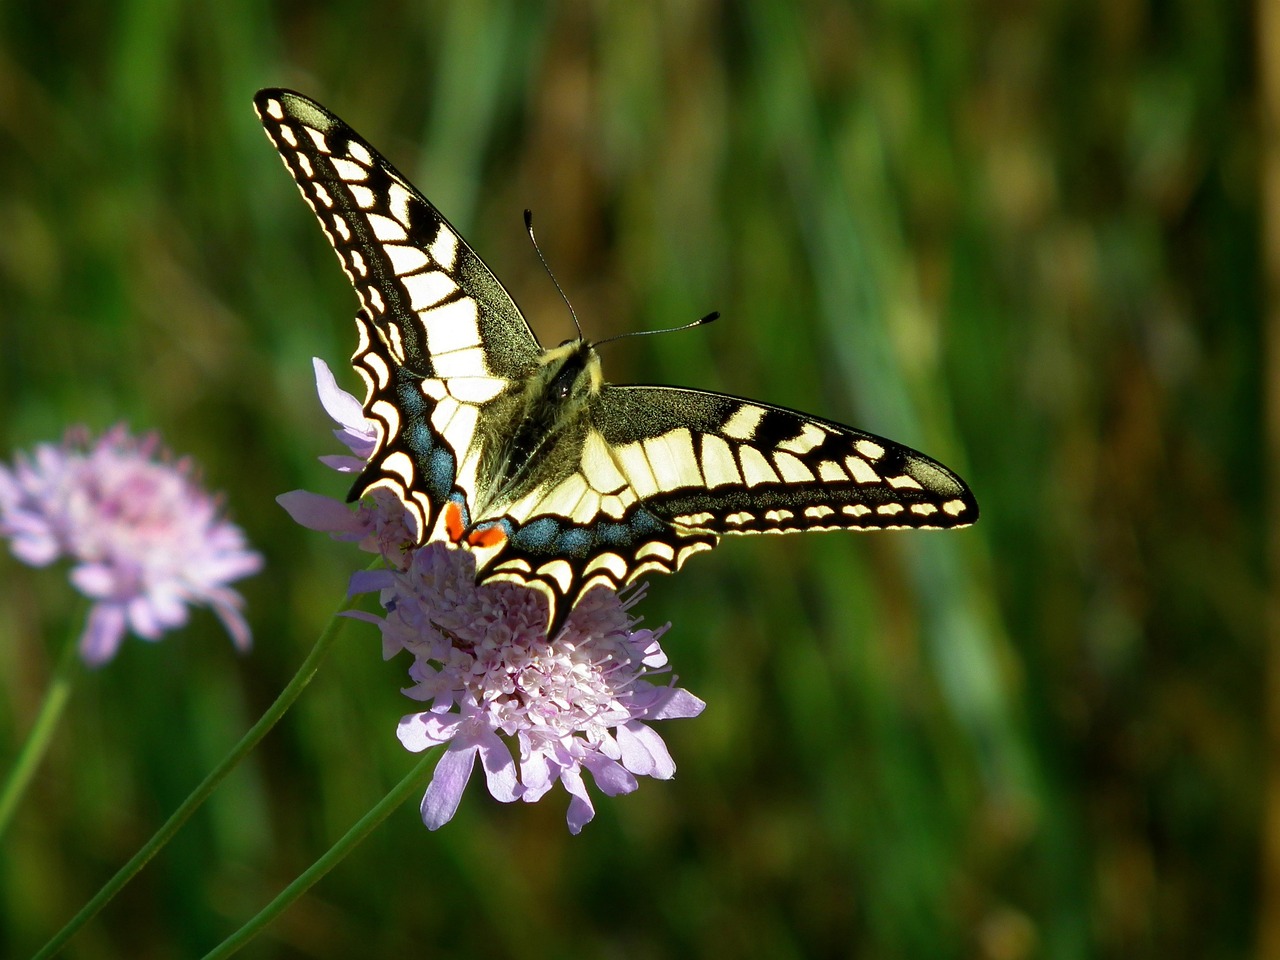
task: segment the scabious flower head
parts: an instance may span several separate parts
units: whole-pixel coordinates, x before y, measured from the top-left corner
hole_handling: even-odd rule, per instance
[[[382,554],[391,569],[356,573],[351,580],[352,593],[378,591],[386,615],[351,614],[375,623],[381,629],[385,659],[406,651],[413,656],[407,695],[427,704],[427,710],[402,717],[398,731],[402,745],[415,752],[447,744],[422,802],[423,823],[435,830],[453,817],[478,758],[490,793],[499,801],[537,801],[560,782],[570,795],[567,823],[575,835],[595,814],[582,773],[588,772],[602,792],[611,796],[636,790],[639,776],[669,779],[676,768],[662,739],[649,725],[656,720],[698,716],[706,704],[673,683],[651,682],[670,670],[657,638],[666,630],[640,629],[628,612],[641,595],[636,590],[625,600],[607,589],[593,590],[576,605],[554,639],[548,638],[546,598],[529,586],[497,581],[476,584],[475,557],[465,549],[435,541],[415,549],[417,534],[403,504],[386,490],[376,490],[353,511],[341,502],[299,490],[278,498],[298,523]],[[317,387],[325,410],[342,427],[334,433],[355,455],[324,460],[340,472],[360,472],[374,449],[377,434],[354,397],[338,388],[327,366],[315,360]]]
[[[399,724],[399,739],[412,752],[447,743],[421,805],[425,825],[434,830],[452,818],[478,757],[484,770],[489,791],[498,801],[537,801],[560,782],[570,795],[567,824],[576,835],[595,813],[583,779],[584,769],[607,796],[635,791],[640,775],[669,780],[676,768],[660,736],[648,725],[655,720],[697,716],[706,704],[672,682],[657,685],[650,680],[669,671],[658,638],[664,630],[639,629],[627,611],[640,596],[637,590],[627,601],[605,588],[591,591],[575,606],[557,637],[548,639],[546,599],[530,587],[498,581],[476,585],[474,558],[467,550],[433,542],[415,551],[408,569],[358,573],[351,584],[355,592],[379,590],[386,617],[368,617],[380,627],[387,657],[403,649],[414,656],[407,695],[427,703],[427,710],[405,716]]]
[[[80,653],[87,664],[98,667],[113,656],[127,631],[152,642],[186,622],[190,605],[208,605],[219,616],[238,648],[248,649],[251,633],[241,613],[243,598],[227,584],[260,570],[263,558],[248,547],[242,530],[222,517],[219,502],[199,486],[190,460],[172,460],[154,435],[135,438],[121,425],[93,440],[85,429],[72,430],[61,444],[40,444],[31,456],[18,454],[12,467],[0,466],[0,536],[9,539],[13,555],[32,566],[44,566],[64,557],[72,560],[71,582],[93,602],[80,641]]]

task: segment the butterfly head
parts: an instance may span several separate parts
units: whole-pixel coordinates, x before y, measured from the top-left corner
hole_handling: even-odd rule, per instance
[[[528,384],[532,399],[556,407],[578,410],[599,392],[604,383],[599,356],[593,345],[584,339],[568,340],[559,346],[545,351],[540,359],[540,369]]]

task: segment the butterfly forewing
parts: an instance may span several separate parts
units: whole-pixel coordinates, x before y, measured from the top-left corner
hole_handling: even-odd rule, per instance
[[[317,217],[362,305],[357,320],[359,342],[352,363],[367,383],[366,414],[379,428],[382,442],[353,488],[352,498],[375,486],[385,486],[401,497],[416,515],[423,538],[432,533],[441,504],[456,490],[464,498],[469,492],[454,485],[472,441],[479,407],[536,368],[541,351],[523,316],[502,286],[446,219],[375,149],[338,118],[305,97],[284,90],[264,90],[255,99],[255,108],[282,160]]]
[[[255,106],[269,136],[330,241],[364,308],[394,359],[421,377],[494,376],[515,379],[527,376],[536,365],[541,351],[525,320],[503,287],[444,217],[386,159],[342,121],[306,97],[284,90],[263,90],[255,97]]]

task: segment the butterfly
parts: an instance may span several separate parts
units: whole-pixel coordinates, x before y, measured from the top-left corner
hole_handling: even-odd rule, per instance
[[[347,497],[354,501],[375,487],[389,488],[402,500],[416,522],[420,542],[448,539],[475,552],[479,580],[513,580],[545,594],[553,629],[582,595],[597,585],[617,590],[649,572],[675,572],[692,554],[715,547],[722,535],[840,529],[956,528],[977,520],[978,504],[965,483],[944,465],[903,445],[821,418],[739,397],[681,387],[608,384],[595,347],[582,337],[543,349],[506,289],[441,213],[367,141],[320,104],[288,89],[264,89],[255,96],[255,108],[271,140],[336,252],[360,302],[353,366],[367,384],[364,412],[379,433],[375,451]]]

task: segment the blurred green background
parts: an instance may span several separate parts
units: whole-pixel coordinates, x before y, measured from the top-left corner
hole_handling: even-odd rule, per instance
[[[250,109],[256,88],[290,85],[322,101],[370,139],[463,229],[551,344],[572,335],[567,314],[528,246],[520,211],[533,208],[543,249],[592,337],[679,324],[718,308],[724,319],[704,330],[608,347],[609,378],[695,385],[741,393],[840,419],[924,449],[968,478],[984,509],[978,527],[956,534],[822,535],[732,541],[652,588],[639,612],[674,626],[664,642],[683,684],[709,703],[703,718],[665,727],[678,777],[609,801],[579,838],[566,833],[562,790],[533,805],[496,805],[474,782],[455,822],[430,835],[408,804],[245,953],[265,957],[1231,957],[1255,954],[1274,923],[1261,855],[1267,805],[1263,361],[1262,138],[1254,14],[1246,4],[1126,0],[1040,3],[818,0],[261,4],[127,0],[121,3],[0,4],[0,454],[59,436],[69,423],[159,429],[174,450],[194,455],[269,565],[244,586],[257,646],[240,659],[209,614],[158,646],[130,640],[113,664],[86,679],[0,851],[0,955],[23,956],[45,941],[155,829],[290,678],[365,557],[292,524],[272,498],[298,486],[341,496],[346,484],[315,461],[337,449],[313,393],[310,357],[324,357],[351,390],[354,295]],[[210,949],[300,872],[411,766],[394,737],[408,661],[382,662],[374,630],[353,627],[297,707],[170,846],[69,948],[68,957],[184,957]],[[59,572],[31,570],[0,556],[0,757],[9,757],[30,726],[59,644],[83,616]]]

